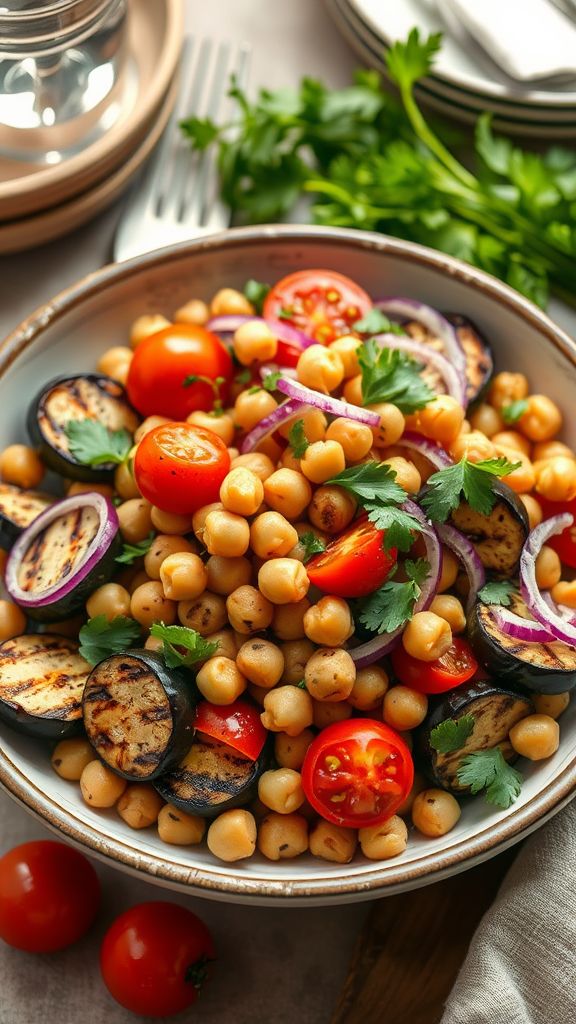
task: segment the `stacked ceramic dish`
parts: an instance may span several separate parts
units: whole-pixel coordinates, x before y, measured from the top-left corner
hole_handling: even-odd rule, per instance
[[[474,123],[480,113],[488,111],[493,114],[495,127],[508,133],[545,139],[576,138],[576,79],[544,87],[515,82],[493,64],[479,46],[467,45],[456,25],[447,23],[433,0],[326,0],[328,8],[341,32],[365,63],[385,73],[385,52],[395,40],[405,40],[412,27],[418,27],[423,35],[442,31],[443,43],[432,74],[422,81],[416,92],[420,100],[447,116],[468,123]]]
[[[15,252],[60,236],[86,222],[109,205],[122,193],[154,148],[168,121],[175,101],[177,88],[176,75],[183,37],[183,0],[128,0],[126,75],[118,94],[118,108],[112,127],[83,150],[51,164],[49,160],[31,162],[0,157],[0,253]]]

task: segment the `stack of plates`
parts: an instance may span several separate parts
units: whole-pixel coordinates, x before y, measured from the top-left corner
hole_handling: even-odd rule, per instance
[[[183,0],[128,0],[128,49],[124,86],[120,94],[121,109],[111,130],[81,152],[52,165],[18,162],[0,157],[0,253],[14,252],[54,239],[83,224],[114,201],[122,192],[154,148],[166,125],[175,102],[177,87],[175,79],[183,37]]]
[[[443,32],[443,44],[434,66],[434,73],[422,80],[417,90],[418,98],[442,113],[460,121],[474,123],[480,113],[487,111],[493,114],[495,128],[514,134],[544,139],[576,137],[576,81],[550,89],[537,88],[515,82],[498,69],[477,46],[463,44],[453,35],[437,11],[434,0],[326,0],[329,9],[342,33],[365,62],[385,73],[385,52],[395,40],[405,40],[412,28],[417,26],[423,36],[439,31]]]

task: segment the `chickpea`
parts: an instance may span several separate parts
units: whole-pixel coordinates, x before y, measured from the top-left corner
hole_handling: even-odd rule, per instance
[[[320,409],[310,409],[280,425],[277,432],[284,438],[288,440],[292,428],[298,420],[302,420],[304,436],[309,443],[326,439],[327,420],[325,415]]]
[[[116,583],[106,583],[93,592],[86,602],[86,608],[89,618],[104,614],[109,622],[118,616],[126,616],[130,615],[131,596],[127,589]]]
[[[171,422],[170,418],[159,415],[152,415],[145,418],[138,426],[134,434],[134,441],[136,445],[151,431],[156,428],[167,423]],[[120,465],[126,465],[124,463]]]
[[[566,710],[570,702],[570,692],[555,694],[540,694],[534,695],[533,700],[535,708],[537,713],[551,718],[556,719]]]
[[[125,500],[136,499],[141,497],[131,466],[130,459],[118,465],[114,474],[114,488],[117,492],[119,496]]]
[[[554,549],[547,545],[543,545],[540,550],[535,562],[535,572],[537,585],[541,589],[549,589],[559,583],[561,576],[562,568],[559,556]]]
[[[210,825],[207,834],[207,844],[211,853],[219,859],[226,862],[233,862],[251,857],[255,851],[257,834],[256,820],[249,811],[238,808],[222,812]]]
[[[234,661],[220,655],[216,655],[205,662],[197,674],[196,679],[196,685],[207,701],[219,705],[227,705],[232,703],[245,691],[247,684],[246,677],[242,674]]]
[[[35,449],[22,444],[13,444],[4,449],[0,455],[0,476],[3,481],[27,489],[37,487],[44,476],[45,468]]]
[[[132,348],[136,348],[145,338],[155,334],[171,325],[169,320],[161,314],[144,314],[136,319],[131,326],[130,331],[130,344]]]
[[[325,647],[315,652],[306,664],[304,676],[307,690],[312,698],[322,701],[335,702],[346,700],[352,691],[356,676],[355,664],[346,650]]]
[[[560,738],[559,726],[554,718],[546,714],[532,714],[518,722],[510,729],[509,736],[510,743],[517,753],[533,761],[538,761],[550,757],[558,750]]]
[[[459,562],[449,549],[443,546],[442,553],[442,564],[440,581],[438,587],[438,593],[442,593],[452,587],[456,581],[459,571]]]
[[[562,424],[562,415],[556,404],[545,395],[537,394],[528,397],[526,410],[518,421],[518,428],[529,440],[536,442],[549,441],[560,431]]]
[[[201,595],[208,586],[209,575],[207,569],[199,556],[191,552],[177,552],[166,557],[162,562],[160,568],[160,579],[165,597],[173,601],[193,600]]]
[[[245,315],[250,316],[254,315],[254,308],[251,302],[240,292],[235,289],[226,287],[219,290],[213,297],[210,304],[210,313],[212,317],[230,315]]]
[[[263,702],[264,711],[261,715],[262,724],[272,732],[282,732],[292,737],[298,736],[305,729],[313,724],[313,709],[312,698],[308,692],[296,686],[285,685],[276,687],[265,694]]]
[[[289,768],[281,768],[274,770],[268,770],[260,777],[258,785],[258,795],[260,800],[267,808],[280,814],[287,814],[298,810],[304,801],[301,777],[299,772]]]
[[[315,856],[331,862],[346,864],[352,860],[356,849],[357,837],[354,829],[342,827],[321,819],[319,819],[310,832],[309,839],[310,852]]]
[[[320,484],[333,477],[344,470],[346,463],[343,448],[337,441],[328,440],[315,442],[309,445],[300,461],[302,473],[313,483]]]
[[[79,781],[85,766],[94,761],[94,750],[86,738],[82,737],[76,737],[62,740],[57,744],[52,754],[51,761],[52,766],[59,776],[70,781]]]
[[[24,633],[26,629],[27,620],[25,615],[18,605],[8,600],[0,600],[0,642],[10,639]]]
[[[434,613],[429,611],[416,613],[406,626],[402,638],[403,645],[408,654],[423,661],[431,661],[443,656],[452,644],[452,631],[447,621]]]
[[[467,433],[460,433],[454,441],[449,446],[449,450],[450,454],[455,461],[459,461],[464,458],[473,463],[496,457],[496,450],[494,445],[481,431],[471,431]]]
[[[576,608],[576,579],[569,582],[565,581],[560,581],[553,585],[551,589],[551,597],[556,603],[564,605],[570,608]]]
[[[80,777],[80,788],[84,801],[92,807],[107,808],[114,806],[126,788],[128,782],[116,775],[98,759],[93,759],[84,767]]]
[[[496,434],[504,430],[504,421],[499,411],[492,406],[486,403],[480,403],[472,413],[470,417],[470,423],[473,431],[478,431],[484,434],[486,437],[491,438]]]
[[[227,596],[240,587],[249,584],[252,573],[252,567],[250,562],[246,557],[226,558],[213,554],[208,560],[205,567],[207,575],[207,588],[215,593]]]
[[[144,570],[140,570],[133,574],[129,584],[127,587],[131,596],[138,587],[151,581],[150,578]]]
[[[177,608],[178,618],[181,624],[195,630],[205,637],[224,628],[228,624],[227,607],[223,597],[209,591],[205,591],[200,597],[194,600],[179,602]]]
[[[360,367],[358,359],[358,351],[363,348],[363,344],[357,336],[351,335],[343,335],[331,342],[328,346],[330,350],[337,353],[341,360],[344,368],[344,378],[350,378],[360,374]]]
[[[304,729],[298,736],[292,737],[282,732],[276,733],[274,741],[274,757],[276,761],[281,767],[299,770],[302,766],[307,749],[314,738],[314,734],[311,729]]]
[[[554,501],[572,501],[576,496],[576,463],[574,459],[563,456],[557,456],[538,464],[536,475],[536,491],[545,498]]]
[[[308,507],[308,515],[311,523],[320,530],[331,535],[338,534],[344,530],[352,521],[356,512],[356,500],[342,488],[336,485],[324,485],[317,488]]]
[[[466,616],[461,602],[456,597],[446,594],[439,594],[433,599],[429,610],[447,621],[454,635],[463,632],[466,626]]]
[[[373,444],[378,448],[386,447],[394,444],[399,440],[403,433],[406,425],[405,419],[398,407],[391,403],[377,403],[368,407],[380,416],[380,423],[378,427],[371,428],[373,437]]]
[[[418,412],[415,426],[423,435],[444,445],[452,444],[460,434],[464,418],[464,411],[458,401],[450,395],[439,395],[423,409]]]
[[[575,459],[576,455],[572,449],[560,441],[555,440],[535,443],[533,447],[533,457],[535,461],[546,460],[561,456],[568,458]],[[530,443],[525,440],[526,445]]]
[[[206,819],[199,816],[189,814],[170,804],[166,804],[160,811],[158,818],[158,835],[163,842],[173,845],[197,845],[202,841],[206,828]]]
[[[306,597],[298,602],[275,606],[273,614],[272,628],[277,638],[284,641],[300,641],[305,635],[303,621],[306,612],[310,606],[310,602]]]
[[[283,684],[297,685],[303,680],[306,663],[315,651],[314,645],[308,639],[296,639],[285,642],[281,646],[285,664],[282,679]]]
[[[177,607],[175,603],[165,597],[162,585],[159,581],[151,581],[140,586],[131,594],[130,614],[139,624],[145,627],[150,627],[153,623],[161,622],[167,625],[173,624],[176,620],[177,614]]]
[[[337,389],[344,379],[344,362],[337,351],[319,344],[315,344],[305,349],[299,357],[297,367],[298,380],[304,385],[322,393],[327,394]]]
[[[284,516],[278,512],[270,511],[259,514],[250,526],[250,547],[259,558],[266,559],[281,557],[287,554],[298,541],[298,535],[295,529]]]
[[[177,309],[174,315],[174,323],[187,323],[195,325],[204,326],[210,318],[210,312],[206,303],[199,299],[192,299]]]
[[[250,682],[264,689],[269,689],[275,686],[280,680],[284,671],[284,655],[279,647],[267,640],[261,639],[254,639],[246,642],[241,646],[236,659],[237,666]]]
[[[316,728],[321,730],[335,723],[349,719],[352,715],[352,707],[348,701],[340,701],[336,703],[317,700],[313,700],[313,723]]]
[[[283,448],[271,434],[262,439],[257,446],[256,452],[265,454],[271,459],[273,463],[277,465],[283,453]]]
[[[454,796],[444,790],[432,788],[424,790],[417,795],[412,806],[412,820],[414,825],[423,835],[431,837],[440,837],[451,831],[458,821],[461,815],[461,808]]]
[[[358,833],[358,837],[362,852],[368,859],[377,860],[386,860],[400,855],[406,848],[408,841],[408,831],[405,823],[401,817],[395,815],[387,820],[377,825],[361,828]]]
[[[343,387],[343,397],[345,401],[353,405],[363,406],[362,381],[362,376],[360,373],[355,376],[346,380],[345,381]]]
[[[263,482],[248,468],[238,467],[229,471],[220,488],[220,498],[225,510],[243,516],[250,516],[255,514],[262,503],[264,496]]]
[[[365,457],[371,449],[373,442],[372,431],[369,426],[341,417],[334,420],[329,426],[326,432],[326,439],[339,443],[343,451],[347,463],[354,463]]]
[[[500,372],[494,377],[489,390],[489,401],[497,410],[501,410],[503,406],[509,405],[513,402],[526,398],[528,391],[528,382],[526,377],[522,373]]]
[[[116,508],[120,530],[125,541],[131,544],[136,544],[143,541],[148,537],[152,530],[151,510],[152,506],[146,499],[139,497],[124,502]]]
[[[536,499],[531,494],[520,494],[518,495],[527,512],[528,516],[530,530],[532,530],[542,522],[543,518],[542,508]]]
[[[133,353],[131,349],[125,346],[115,346],[105,351],[99,359],[97,363],[97,370],[102,373],[124,384],[126,379],[129,365],[133,357]]]
[[[386,723],[400,732],[417,728],[423,721],[428,711],[428,696],[403,685],[396,685],[389,689],[385,695],[383,705],[383,718]]]
[[[391,457],[383,460],[383,464],[388,465],[395,472],[396,476],[395,482],[409,494],[415,494],[420,490],[421,484],[421,476],[415,465],[408,459],[401,457]]]
[[[206,520],[209,513],[213,511],[223,510],[223,506],[221,502],[216,502],[203,506],[194,513],[192,519],[192,529],[198,541],[203,545],[204,532]]]
[[[223,440],[226,445],[230,445],[233,440],[235,431],[233,418],[230,414],[226,413],[215,415],[212,413],[199,410],[195,410],[186,417],[186,422],[207,429],[216,434]]]
[[[170,535],[183,535],[190,532],[192,527],[191,517],[169,513],[153,505],[151,511],[151,519],[153,527],[161,534]]]
[[[531,457],[531,445],[527,438],[517,431],[511,430],[501,430],[492,436],[492,440],[494,445],[522,452],[526,457]]]
[[[195,553],[193,545],[186,538],[176,535],[167,535],[159,534],[153,540],[144,558],[144,567],[146,572],[151,579],[159,580],[161,577],[161,568],[165,559],[172,555],[179,553]]]
[[[236,358],[241,365],[249,366],[256,361],[264,362],[274,360],[276,356],[278,344],[277,338],[265,321],[251,320],[240,325],[234,333],[232,344]]]
[[[287,468],[282,468],[273,473],[264,483],[264,499],[267,505],[273,510],[279,512],[289,520],[298,520],[309,504],[312,497],[312,490],[309,482],[303,474]]]
[[[305,597],[310,585],[307,573],[303,565],[297,559],[285,558],[273,558],[265,562],[260,568],[258,575],[258,586],[260,591],[266,599],[274,604],[282,604],[295,603]]]
[[[110,485],[100,483],[91,483],[79,481],[75,481],[71,483],[66,492],[68,497],[80,494],[95,492],[111,500],[114,495],[114,488]]]
[[[136,830],[146,828],[157,822],[160,811],[163,805],[162,799],[153,786],[144,784],[134,784],[128,786],[116,804],[116,808],[121,818],[132,828]]]
[[[242,455],[239,455],[231,460],[231,469],[235,469],[241,467],[248,469],[258,477],[263,482],[271,476],[275,469],[274,464],[268,456],[260,452],[253,452]]]
[[[348,602],[341,598],[330,596],[324,596],[306,611],[303,622],[306,636],[316,644],[339,648],[354,633],[354,626]]]
[[[222,629],[206,636],[206,640],[217,644],[217,654],[235,661],[238,651],[238,645],[236,636],[231,629]]]
[[[233,416],[235,424],[244,431],[249,431],[274,411],[278,404],[272,394],[263,389],[254,392],[244,391],[240,393],[234,405]]]
[[[275,861],[294,858],[305,852],[308,848],[308,825],[306,819],[300,814],[295,813],[282,815],[272,811],[262,820],[258,829],[257,845],[260,852],[269,859]]]
[[[249,635],[268,628],[272,620],[274,606],[259,590],[249,585],[245,585],[238,588],[229,595],[226,601],[226,610],[231,626],[239,633]]]
[[[517,493],[522,493],[531,490],[534,486],[536,478],[535,469],[529,457],[519,450],[514,450],[499,445],[495,446],[497,456],[504,455],[511,463],[520,463],[519,467],[507,474],[504,479],[506,484]]]
[[[226,557],[238,557],[244,555],[248,548],[250,540],[250,528],[246,518],[224,510],[216,510],[208,513],[204,527],[203,542],[210,554]]]
[[[358,710],[369,711],[374,710],[380,706],[389,686],[389,678],[385,669],[377,665],[372,665],[364,668],[357,670],[355,682],[348,698],[349,703]]]
[[[149,635],[146,640],[144,644],[144,649],[157,653],[161,653],[163,650],[163,641],[157,637]]]

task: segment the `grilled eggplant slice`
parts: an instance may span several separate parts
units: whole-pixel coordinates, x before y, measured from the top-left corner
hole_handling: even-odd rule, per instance
[[[5,582],[6,588],[15,602],[31,617],[44,622],[57,621],[67,617],[83,606],[88,595],[111,577],[115,568],[115,559],[121,545],[117,513],[112,503],[98,493],[86,492],[55,503],[35,518],[31,526],[21,534],[11,549],[6,568]]]
[[[455,327],[457,335],[466,357],[467,398],[469,403],[476,401],[487,388],[494,370],[494,362],[491,348],[486,340],[471,321],[460,313],[444,313],[445,317]]]
[[[49,740],[57,740],[82,732],[82,694],[91,666],[78,654],[78,644],[72,639],[54,634],[21,635],[0,644],[0,719],[20,732]]]
[[[514,639],[499,629],[492,615],[490,606],[477,602],[470,614],[468,622],[468,636],[477,656],[493,675],[507,683],[518,685],[539,693],[552,694],[568,691],[576,687],[576,649],[560,641],[545,643],[533,643]],[[517,614],[530,619],[526,605],[519,595],[512,595],[510,609]]]
[[[529,532],[529,523],[526,509],[515,493],[502,480],[494,479],[492,487],[497,499],[491,514],[486,515],[476,512],[464,499],[451,514],[449,522],[468,537],[473,544],[485,568],[501,578],[512,578],[517,570],[522,549]]]
[[[500,746],[504,757],[509,761],[515,760],[517,756],[507,738],[511,727],[534,710],[531,699],[513,690],[503,688],[489,681],[477,681],[457,688],[448,694],[437,699],[418,734],[418,744],[423,768],[432,781],[444,788],[456,793],[464,793],[469,789],[458,782],[457,773],[463,758],[472,753]],[[472,715],[475,720],[474,729],[461,748],[447,753],[440,753],[431,746],[430,739],[432,730],[447,718],[456,721],[466,715]]]
[[[232,748],[204,734],[198,734],[186,755],[177,767],[160,778],[155,784],[157,790],[166,801],[189,813],[211,818],[223,811],[245,803],[256,796],[258,779],[267,766],[268,756],[266,746],[256,761],[248,759]]]
[[[31,525],[35,518],[56,500],[53,496],[39,492],[27,490],[8,484],[0,483],[0,547],[9,550],[16,539],[24,529]]]
[[[181,670],[167,669],[160,655],[146,650],[132,650],[124,654],[112,655],[95,666],[87,681],[83,698],[83,717],[87,736],[102,760],[119,775],[129,780],[146,781],[154,779],[183,757],[192,742],[194,710],[196,701],[195,690],[188,676]]]
[[[110,430],[126,429],[133,434],[139,422],[138,416],[127,400],[125,391],[121,384],[109,377],[99,374],[58,377],[43,387],[30,406],[27,423],[29,435],[34,445],[38,446],[45,463],[56,472],[73,479],[91,482],[108,480],[116,467],[110,462],[96,467],[80,463],[71,453],[66,430],[68,422],[88,419],[97,420]]]

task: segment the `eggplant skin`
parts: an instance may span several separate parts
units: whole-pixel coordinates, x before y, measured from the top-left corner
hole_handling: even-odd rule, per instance
[[[25,490],[10,484],[0,483],[0,547],[9,550],[14,542],[23,530],[27,528],[41,512],[56,500],[54,496],[30,490]]]
[[[502,480],[493,478],[493,491],[497,500],[490,514],[486,515],[476,512],[464,499],[451,514],[450,523],[468,537],[473,544],[484,566],[498,576],[509,579],[517,572],[522,549],[529,533],[529,521],[525,507],[515,493]]]
[[[119,382],[102,374],[85,374],[58,377],[45,384],[30,405],[27,420],[27,429],[32,442],[39,450],[44,462],[56,472],[70,479],[88,482],[108,482],[116,467],[113,463],[102,464],[97,467],[83,464],[76,460],[70,452],[65,427],[69,420],[96,419],[112,430],[126,429],[133,434],[139,422],[138,415],[128,402],[125,390]]]
[[[72,639],[54,634],[25,634],[3,642],[0,646],[0,720],[22,733],[52,741],[82,733],[82,692],[91,667],[78,653],[78,644]]]
[[[457,772],[464,757],[471,753],[499,746],[506,760],[513,761],[517,756],[508,739],[508,734],[513,725],[534,711],[531,697],[511,689],[507,689],[489,681],[478,681],[459,687],[435,700],[425,721],[418,731],[417,744],[422,768],[433,782],[450,791],[459,794],[467,793],[468,789],[457,781]],[[446,754],[439,753],[430,745],[430,734],[434,728],[447,719],[457,720],[466,715],[473,715],[475,719],[474,729],[461,748]]]
[[[517,640],[498,629],[490,613],[490,607],[479,601],[471,611],[468,621],[468,637],[476,655],[491,674],[506,683],[544,694],[554,694],[568,691],[576,687],[576,649],[558,641],[545,644]],[[527,615],[526,605],[519,596],[512,596],[511,610],[520,615]]]
[[[232,748],[204,735],[196,738],[186,756],[176,768],[155,782],[155,787],[163,799],[188,813],[210,818],[224,811],[247,803],[256,796],[258,779],[269,764],[269,754],[266,746],[256,761],[250,761]]]
[[[145,650],[131,650],[123,654],[113,655],[99,662],[93,669],[86,683],[82,702],[84,726],[89,740],[99,757],[118,775],[132,781],[151,781],[180,761],[189,748],[192,740],[194,715],[197,693],[190,677],[181,670],[167,668],[159,654]]]
[[[494,371],[494,362],[491,347],[472,321],[458,313],[444,313],[445,318],[455,327],[457,335],[466,358],[467,398],[469,403],[477,401],[487,388]]]

